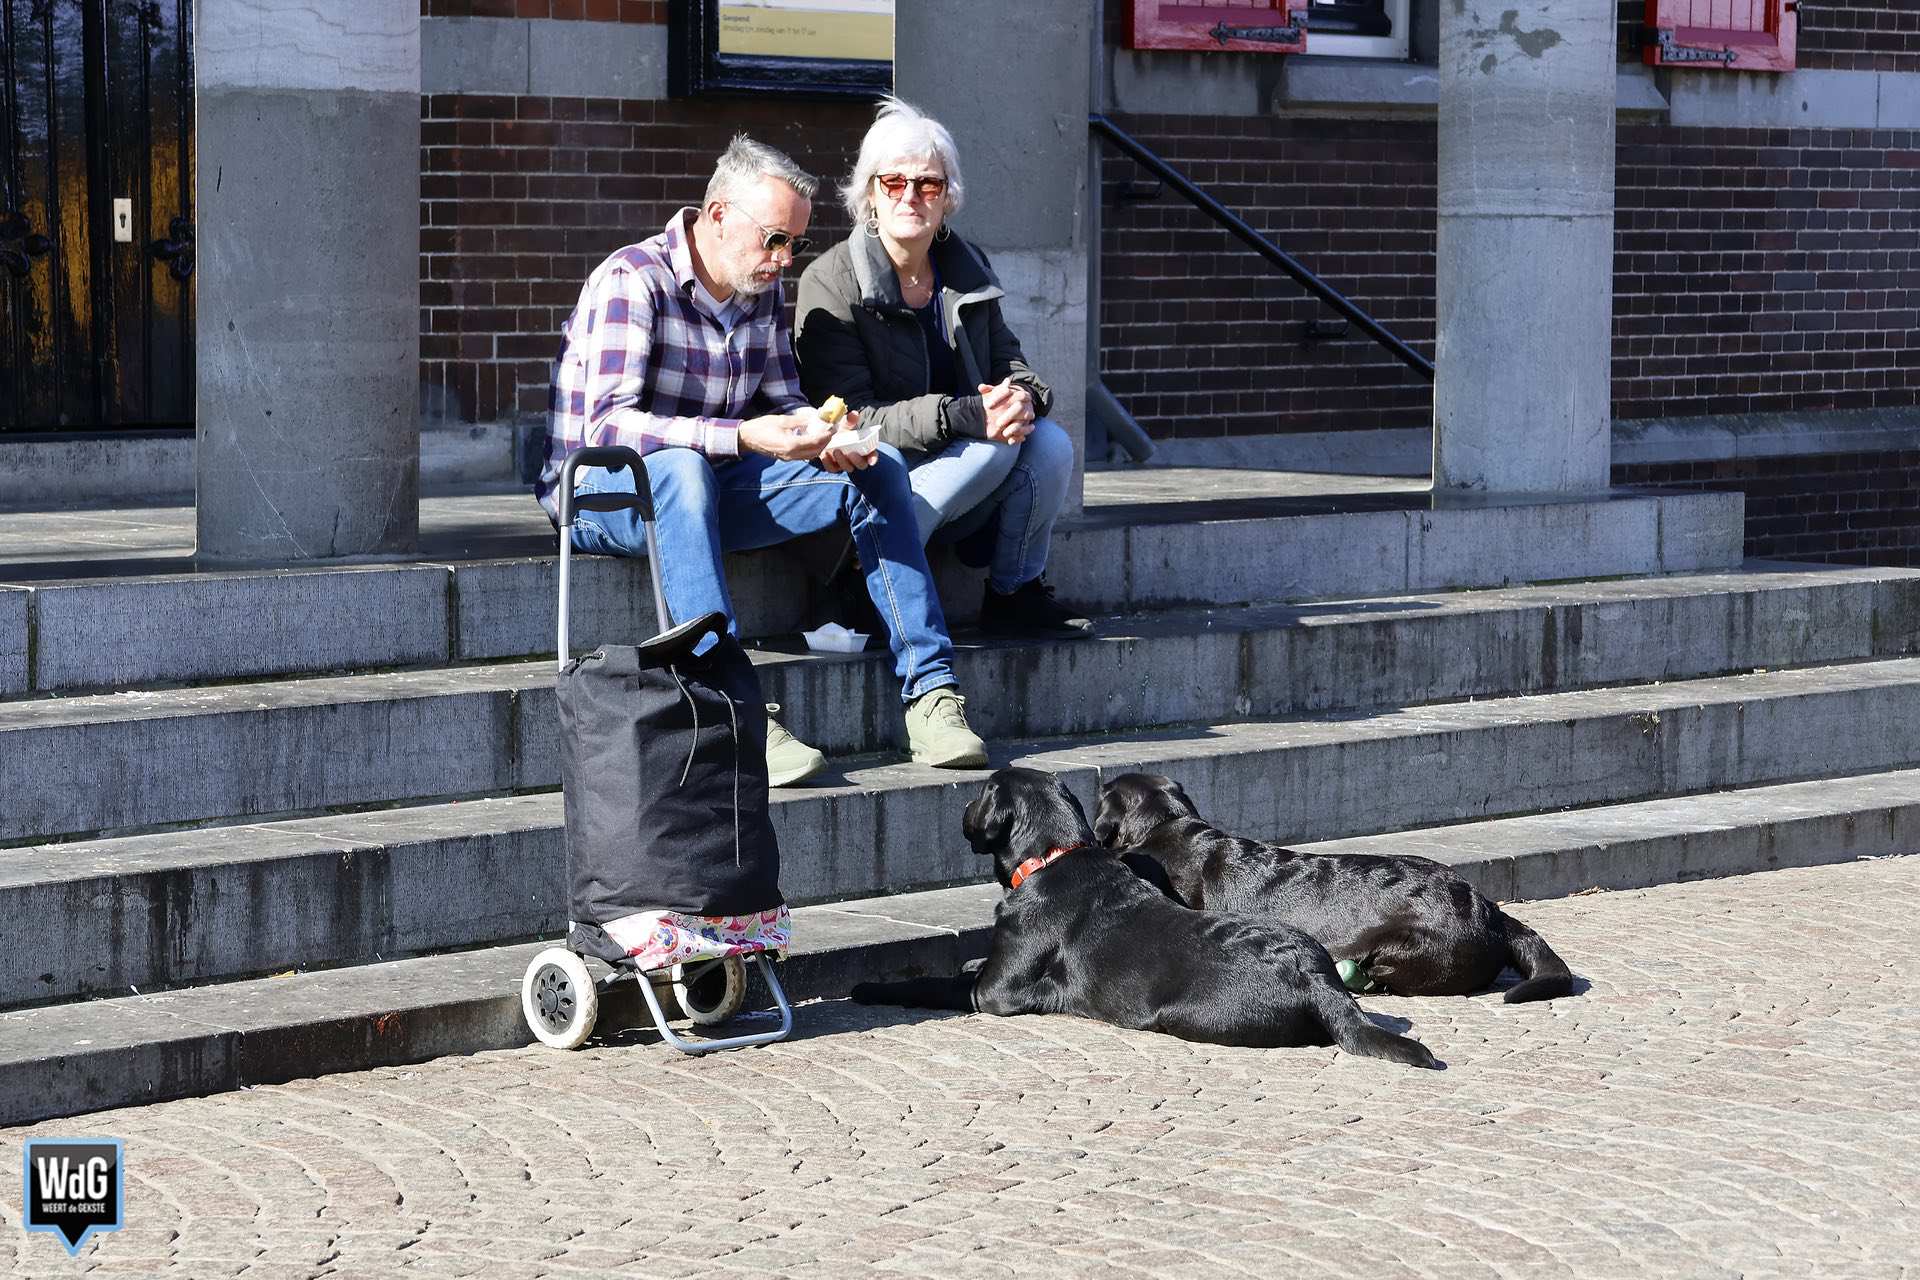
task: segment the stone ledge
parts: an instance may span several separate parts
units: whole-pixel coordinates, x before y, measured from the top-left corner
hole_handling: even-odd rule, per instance
[[[1743,498],[1739,493],[1623,494],[1597,501],[1438,503],[1423,492],[1392,492],[1121,503],[1090,510],[1057,531],[1050,580],[1063,596],[1101,615],[1180,607],[1385,595],[1522,582],[1726,569],[1740,563]],[[557,565],[553,559],[428,560],[385,567],[249,571],[56,581],[34,586],[50,646],[36,646],[21,630],[30,615],[0,608],[0,649],[37,654],[23,687],[0,660],[0,695],[261,676],[427,661],[486,661],[552,652]],[[583,555],[578,561],[573,634],[581,644],[634,642],[654,633],[646,561]],[[807,568],[791,548],[730,556],[729,579],[744,635],[761,636],[795,632],[818,607]],[[409,578],[417,590],[444,592],[445,611],[421,613],[392,635],[355,625],[373,598],[397,598],[403,587],[378,575]],[[962,626],[976,617],[981,575],[941,555],[935,567],[948,620]],[[255,601],[277,601],[273,623],[298,643],[261,644]],[[511,499],[523,522],[499,533],[505,539],[551,528],[526,499]]]
[[[1432,119],[1437,116],[1438,70],[1434,65],[1412,62],[1296,55],[1281,59],[1233,58],[1201,53],[1142,52],[1114,49],[1104,109],[1111,114],[1251,116],[1264,115]],[[1649,69],[1639,64],[1620,64],[1617,78],[1616,111],[1623,116],[1659,115],[1668,109],[1667,100]]]
[[[1868,409],[1794,413],[1763,413],[1615,421],[1613,432],[1612,460],[1614,465],[1712,461],[1733,459],[1920,450],[1920,411],[1909,409]]]

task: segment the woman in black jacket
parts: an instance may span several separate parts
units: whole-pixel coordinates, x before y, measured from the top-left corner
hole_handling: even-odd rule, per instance
[[[963,185],[953,137],[941,124],[898,99],[887,98],[865,137],[853,174],[841,192],[856,227],[850,237],[821,255],[800,278],[794,343],[804,390],[815,403],[837,394],[908,461],[922,540],[953,542],[963,562],[990,570],[980,613],[984,629],[1011,633],[1084,634],[1086,621],[1057,601],[1043,580],[1052,530],[1069,486],[1074,452],[1066,432],[1048,417],[1052,392],[1028,365],[1001,312],[1002,289],[984,255],[946,225],[963,201]]]

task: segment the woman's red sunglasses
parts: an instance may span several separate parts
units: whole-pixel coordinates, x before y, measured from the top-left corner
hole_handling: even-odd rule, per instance
[[[899,173],[883,173],[876,175],[876,180],[889,198],[898,199],[910,184],[919,198],[931,199],[942,194],[948,183],[944,177],[926,176],[911,178]]]

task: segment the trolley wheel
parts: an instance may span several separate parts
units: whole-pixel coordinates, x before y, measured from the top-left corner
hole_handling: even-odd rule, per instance
[[[530,1030],[540,1042],[559,1049],[577,1049],[594,1029],[598,1010],[598,989],[582,957],[564,947],[548,947],[537,954],[527,968],[522,985],[522,1011]]]
[[[671,972],[671,989],[680,1008],[695,1025],[711,1025],[726,1021],[738,1013],[744,1003],[746,992],[746,972],[744,959],[736,955],[717,960],[674,966]]]

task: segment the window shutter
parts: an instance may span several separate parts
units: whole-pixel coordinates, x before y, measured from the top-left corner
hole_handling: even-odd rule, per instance
[[[1649,65],[1680,67],[1765,71],[1789,71],[1795,67],[1797,27],[1797,0],[1646,0],[1644,59]]]
[[[1306,11],[1309,0],[1202,0],[1130,0],[1128,42],[1132,49],[1164,49],[1274,53],[1296,53],[1305,51],[1307,35]]]

